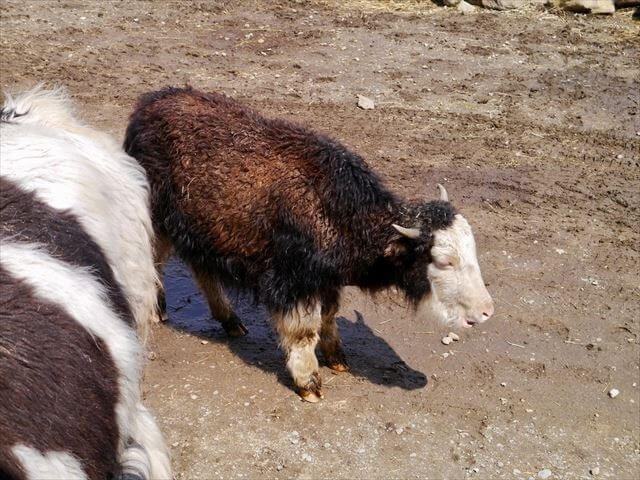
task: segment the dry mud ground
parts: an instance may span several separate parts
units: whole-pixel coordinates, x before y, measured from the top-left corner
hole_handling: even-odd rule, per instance
[[[121,138],[134,98],[146,90],[184,83],[233,95],[272,115],[294,119],[331,134],[364,155],[392,187],[408,195],[435,196],[435,182],[445,182],[454,201],[475,226],[483,272],[497,303],[497,315],[487,325],[461,333],[461,340],[446,347],[439,342],[446,329],[415,321],[394,295],[384,295],[374,302],[357,291],[348,290],[339,322],[353,372],[335,376],[323,368],[326,400],[317,405],[302,403],[293,392],[265,313],[236,295],[239,312],[251,331],[244,339],[228,341],[206,309],[183,268],[175,262],[167,272],[171,323],[154,328],[154,360],[148,363],[145,386],[146,402],[154,409],[170,446],[177,478],[528,478],[547,468],[554,478],[590,478],[589,469],[600,468],[596,476],[620,479],[638,478],[640,466],[640,293],[639,289],[640,151],[640,23],[632,21],[630,10],[604,19],[539,10],[465,15],[427,3],[358,1],[336,2],[32,2],[5,0],[0,4],[2,87],[12,89],[43,81],[67,84],[86,119]],[[377,109],[365,112],[355,106],[357,93],[374,98]],[[612,386],[622,391],[615,400],[606,395]]]

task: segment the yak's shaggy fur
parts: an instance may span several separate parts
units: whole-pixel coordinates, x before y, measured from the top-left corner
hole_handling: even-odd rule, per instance
[[[152,217],[159,245],[170,245],[191,265],[214,313],[231,336],[247,333],[224,299],[219,284],[247,289],[271,311],[288,359],[287,364],[301,393],[321,395],[314,348],[318,340],[329,365],[339,370],[346,369],[334,320],[342,287],[353,284],[371,292],[396,285],[413,305],[420,303],[431,291],[427,271],[434,231],[451,226],[457,213],[446,201],[408,202],[390,192],[362,158],[332,139],[286,121],[268,119],[226,96],[187,89],[169,88],[141,96],[126,131],[125,150],[145,168],[151,185]],[[392,227],[393,223],[421,231],[418,237],[410,238]]]
[[[135,328],[143,332],[155,313],[156,278],[151,245],[151,223],[148,211],[148,191],[143,171],[111,139],[77,122],[62,93],[36,90],[8,100],[0,115],[0,274],[1,323],[0,327],[0,476],[19,479],[66,478],[108,479],[117,474],[136,473],[136,478],[171,478],[169,460],[161,434],[147,410],[140,404],[140,382],[143,350]],[[133,443],[142,445],[147,462],[134,473],[126,466]]]
[[[267,119],[228,97],[186,89],[168,88],[141,96],[126,133],[125,150],[143,165],[150,180],[152,192],[152,218],[158,235],[170,239],[179,255],[196,268],[220,277],[224,283],[251,289],[270,310],[286,312],[311,299],[333,304],[344,284],[374,290],[396,285],[415,302],[430,291],[426,273],[432,231],[450,226],[455,214],[453,207],[445,202],[408,203],[400,200],[388,190],[360,157],[333,140],[286,121]],[[422,236],[416,240],[405,239],[390,227],[392,223],[421,228]]]

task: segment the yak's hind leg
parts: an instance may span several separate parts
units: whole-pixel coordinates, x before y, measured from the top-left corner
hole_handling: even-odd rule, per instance
[[[344,372],[349,370],[345,355],[343,351],[335,317],[339,307],[338,301],[323,302],[322,307],[322,318],[320,334],[320,348],[327,366],[337,372]]]
[[[287,368],[292,376],[299,395],[305,400],[313,403],[317,402],[323,397],[321,389],[321,381],[318,363],[315,353],[315,348],[318,342],[321,323],[321,311],[319,301],[307,307],[301,305],[289,313],[273,313],[275,326],[280,338],[280,344],[284,351],[287,359]]]
[[[157,307],[156,311],[157,315],[157,321],[167,321],[168,319],[165,290],[162,281],[164,267],[173,250],[173,247],[169,238],[161,234],[157,234],[154,243],[154,262],[160,283],[158,288],[157,301]]]
[[[234,312],[224,291],[219,281],[213,276],[206,273],[199,269],[191,266],[197,281],[207,300],[211,313],[221,324],[226,333],[231,337],[240,337],[247,334],[248,330],[243,324]]]

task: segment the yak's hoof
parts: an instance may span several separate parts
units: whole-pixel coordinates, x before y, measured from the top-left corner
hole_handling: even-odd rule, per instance
[[[339,373],[346,372],[350,370],[349,366],[344,362],[331,362],[333,363],[328,363],[328,368],[337,373]]]
[[[228,336],[232,338],[236,338],[244,336],[248,334],[248,330],[239,319],[236,319],[223,323],[223,327]]]
[[[320,402],[321,399],[324,398],[322,394],[318,395],[317,393],[304,390],[301,389],[299,393],[302,400],[303,400],[310,403],[316,403]]]
[[[153,323],[159,324],[168,321],[168,315],[165,311],[161,311],[157,310],[153,316],[152,319]]]
[[[321,380],[320,376],[318,372],[314,372],[311,376],[309,380],[304,387],[299,387],[298,392],[302,400],[312,403],[317,403],[324,398],[321,387]]]
[[[336,372],[345,372],[349,370],[349,367],[344,353],[339,346],[331,349],[324,349],[323,354],[327,367]]]

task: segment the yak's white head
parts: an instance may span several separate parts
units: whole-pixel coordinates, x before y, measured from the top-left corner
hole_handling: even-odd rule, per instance
[[[493,301],[484,284],[477,258],[475,240],[471,227],[462,215],[456,214],[448,227],[434,230],[430,250],[430,260],[426,266],[426,272],[430,287],[430,292],[417,302],[418,316],[434,318],[451,327],[469,327],[487,321],[494,313]],[[401,235],[410,238],[417,238],[421,235],[419,229],[394,226]],[[449,201],[445,188],[438,184],[441,201]]]

